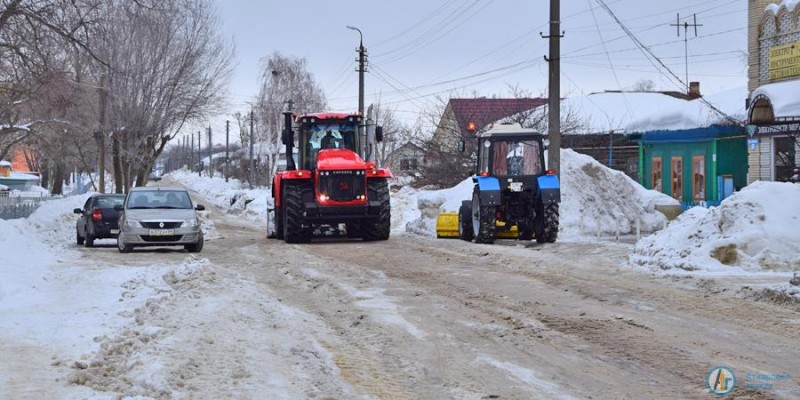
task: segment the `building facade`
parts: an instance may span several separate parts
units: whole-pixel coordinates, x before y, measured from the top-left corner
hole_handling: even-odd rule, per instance
[[[800,146],[797,141],[800,136],[800,3],[794,0],[749,0],[748,8],[748,89],[750,93],[748,100],[748,183],[759,180],[776,181],[789,181],[792,171],[800,162]]]

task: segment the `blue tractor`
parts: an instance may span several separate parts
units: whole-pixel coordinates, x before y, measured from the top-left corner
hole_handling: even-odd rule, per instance
[[[472,200],[463,201],[458,214],[459,239],[489,244],[493,243],[496,237],[516,237],[521,240],[535,239],[540,243],[551,243],[556,242],[559,226],[560,183],[554,171],[546,170],[544,156],[544,135],[533,130],[523,128],[518,124],[505,124],[496,126],[478,135],[477,166],[476,173],[473,177],[474,187]]]

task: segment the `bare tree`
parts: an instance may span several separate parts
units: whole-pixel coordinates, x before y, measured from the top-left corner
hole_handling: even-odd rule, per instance
[[[376,159],[379,165],[385,165],[392,152],[404,144],[411,139],[411,135],[409,129],[397,119],[393,110],[385,107],[379,102],[373,105],[373,110],[375,114],[376,124],[382,126],[383,132],[383,141],[378,144],[376,150]]]
[[[281,131],[283,127],[283,121],[282,112],[290,99],[293,103],[293,111],[299,113],[323,111],[327,106],[327,102],[324,92],[311,73],[307,71],[306,59],[287,57],[275,52],[265,60],[261,77],[261,84],[256,103],[256,120],[258,124],[256,141],[265,143],[269,159],[268,163],[271,167],[270,175],[276,171],[278,155],[281,149]]]
[[[224,98],[223,88],[232,70],[233,46],[221,37],[219,31],[220,22],[211,0],[165,0],[148,5],[141,2],[130,3],[124,0],[116,0],[103,4],[108,17],[105,21],[102,49],[97,51],[108,63],[108,89],[111,107],[112,154],[117,191],[128,188],[132,184],[139,186],[146,183],[154,162],[170,140],[174,139],[185,123],[202,120],[206,115],[218,111]]]

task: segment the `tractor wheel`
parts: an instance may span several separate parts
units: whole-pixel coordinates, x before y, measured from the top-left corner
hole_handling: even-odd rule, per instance
[[[274,207],[272,222],[273,228],[273,232],[269,233],[269,228],[267,229],[268,233],[268,238],[272,238],[282,240],[284,239],[283,216],[283,209],[278,207]],[[273,205],[275,202],[273,199]]]
[[[311,189],[310,185],[305,182],[295,182],[291,183],[286,183],[283,189],[283,215],[281,223],[283,226],[283,238],[288,243],[309,243],[313,234],[311,224],[305,223],[303,215],[305,208],[303,202],[304,194],[309,193]]]
[[[537,215],[537,220],[536,239],[538,243],[553,243],[556,241],[559,227],[559,204],[554,202],[550,202],[547,204],[542,206],[542,212]]]
[[[473,195],[472,206],[472,221],[473,231],[475,235],[475,242],[478,243],[492,244],[495,238],[496,224],[496,206],[481,206],[479,193],[475,192]]]
[[[366,220],[362,225],[361,230],[363,240],[367,241],[380,240],[386,240],[390,237],[391,223],[391,217],[390,196],[389,192],[388,181],[384,179],[371,179],[367,181],[368,198],[372,200],[376,200],[380,202],[380,208],[377,219]]]
[[[459,216],[458,220],[459,224],[459,239],[467,241],[472,241],[474,237],[474,233],[472,223],[471,213],[472,209],[472,205],[471,201],[462,201],[462,204],[459,210]]]

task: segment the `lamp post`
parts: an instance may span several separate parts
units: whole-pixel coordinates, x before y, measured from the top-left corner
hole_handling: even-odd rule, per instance
[[[363,35],[359,28],[347,25],[347,28],[358,32],[360,37],[359,47],[358,50],[359,56],[358,60],[359,64],[358,70],[359,74],[359,99],[358,112],[362,117],[362,122],[364,118],[364,74],[366,71],[366,52],[363,43]],[[359,139],[365,141],[363,129],[363,121],[359,126]]]

